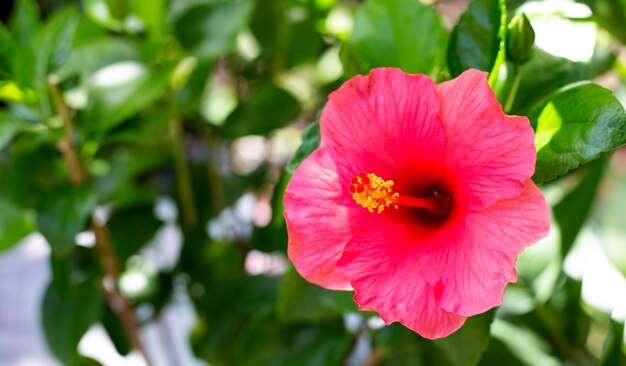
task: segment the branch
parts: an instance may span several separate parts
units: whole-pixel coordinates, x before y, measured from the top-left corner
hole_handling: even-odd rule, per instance
[[[117,311],[134,348],[140,352],[149,366],[151,363],[140,337],[139,328],[132,305],[122,296],[117,287],[120,272],[116,257],[112,247],[108,232],[104,224],[92,215],[91,222],[91,229],[94,233],[96,238],[96,247],[106,274],[103,280],[102,287],[105,297],[112,308]],[[64,135],[58,146],[63,156],[69,171],[70,179],[73,185],[78,186],[86,182],[88,177],[78,157],[73,139],[74,129],[70,111],[61,98],[58,86],[59,81],[57,75],[49,75],[48,82],[52,100],[56,109],[63,121],[64,129]]]

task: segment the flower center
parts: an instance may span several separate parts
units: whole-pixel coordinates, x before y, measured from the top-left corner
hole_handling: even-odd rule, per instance
[[[429,211],[432,215],[437,217],[446,215],[449,211],[450,202],[450,198],[433,191],[432,196],[426,198],[405,196],[393,191],[394,182],[391,179],[386,181],[372,173],[360,173],[351,179],[349,189],[355,202],[373,213],[375,212],[379,213],[383,212],[385,208],[392,206],[397,209],[401,206],[413,207],[423,209]]]

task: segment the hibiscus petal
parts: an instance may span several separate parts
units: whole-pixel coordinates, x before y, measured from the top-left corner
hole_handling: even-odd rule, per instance
[[[550,216],[548,206],[540,191],[529,178],[525,183],[523,193],[517,197],[503,200],[486,209],[478,211],[460,210],[447,226],[441,229],[428,244],[421,246],[420,266],[427,280],[434,290],[437,302],[443,309],[465,316],[470,316],[481,313],[501,303],[504,289],[507,283],[516,281],[515,262],[518,255],[524,248],[547,235],[550,225]]]
[[[487,73],[470,68],[455,79],[437,85],[436,90],[442,103],[442,119],[447,136],[446,168],[447,172],[444,181],[452,181],[455,200],[459,205],[474,209],[488,207],[500,199],[514,197],[523,191],[523,182],[533,174],[535,165],[536,155],[533,132],[526,117],[510,116],[505,115],[487,81]]]
[[[359,305],[359,310],[377,311],[386,324],[398,321],[426,338],[432,339],[445,337],[461,327],[466,317],[442,310],[436,303],[433,290],[424,279],[418,265],[419,261],[416,257],[416,252],[404,244],[408,241],[399,224],[395,235],[387,231],[375,230],[351,240],[346,246],[337,268],[351,279],[351,284],[355,291],[354,299]]]
[[[334,146],[345,151],[376,158],[391,169],[394,175],[412,177],[420,183],[431,182],[439,175],[445,154],[445,133],[439,116],[440,102],[435,92],[434,82],[425,75],[412,75],[403,73],[400,69],[392,68],[372,69],[369,76],[356,76],[345,83],[336,91],[331,94],[321,117],[321,126],[322,146]],[[415,183],[406,181],[402,184],[409,185]]]
[[[319,148],[298,167],[286,189],[284,197],[284,212],[289,236],[288,255],[298,272],[308,281],[330,289],[350,289],[349,281],[345,276],[335,270],[336,263],[339,259],[347,241],[366,227],[370,220],[380,219],[389,213],[373,214],[355,203],[349,191],[350,179],[367,167],[376,170],[385,176],[389,174],[386,168],[366,159],[353,155],[347,155],[330,148]]]

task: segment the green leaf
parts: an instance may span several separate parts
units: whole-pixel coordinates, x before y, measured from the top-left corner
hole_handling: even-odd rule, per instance
[[[318,29],[320,24],[325,20],[325,13],[317,9],[313,1],[305,2],[296,2],[288,0],[265,0],[262,5],[255,8],[250,27],[260,46],[260,61],[257,65],[259,74],[270,79],[275,74],[285,68],[290,68],[308,60],[314,59],[320,55],[325,43]],[[289,16],[296,13],[298,16]]]
[[[87,109],[79,114],[77,119],[91,130],[102,132],[107,131],[117,126],[126,119],[140,112],[154,102],[164,94],[167,86],[170,68],[163,68],[151,70],[144,65],[136,62],[127,61],[106,66],[98,71],[92,78],[88,92],[89,96],[89,103]],[[112,82],[116,78],[123,78]]]
[[[353,295],[352,291],[335,291],[327,290],[307,282],[292,267],[283,277],[276,303],[276,309],[278,318],[283,321],[290,322],[316,322],[341,317],[343,311],[358,311],[357,306],[352,299]]]
[[[69,54],[79,19],[78,10],[74,7],[67,7],[54,13],[32,39],[15,55],[12,66],[15,80],[21,87],[33,89],[37,93],[38,99],[38,108],[41,115],[48,116],[53,113],[48,98],[47,80],[49,71],[56,68],[66,60]]]
[[[498,341],[493,344],[503,345],[509,353],[511,361],[517,359],[517,365],[534,366],[538,365],[547,366],[557,366],[562,364],[558,359],[551,355],[550,348],[548,344],[541,338],[537,334],[522,326],[515,325],[509,322],[499,319],[495,319],[491,328],[492,336]],[[484,362],[485,366],[492,365],[492,363]],[[491,349],[485,354],[489,358]]]
[[[17,51],[18,46],[16,41],[11,33],[7,29],[4,24],[0,23],[0,76],[6,77],[7,75],[11,74],[12,68],[12,59]]]
[[[42,307],[42,321],[45,336],[51,351],[64,364],[68,364],[77,354],[77,347],[80,340],[89,327],[100,318],[103,300],[100,290],[92,280],[87,280],[71,288],[68,294],[63,296],[56,291],[54,287],[49,286],[44,295]]]
[[[81,3],[88,17],[93,21],[106,29],[118,32],[122,31],[124,28],[124,21],[121,16],[123,14],[116,14],[115,10],[110,7],[109,1],[105,0],[82,0]]]
[[[35,218],[32,212],[21,207],[12,202],[4,195],[0,195],[0,252],[1,252],[10,248],[16,244],[23,238],[35,230]]]
[[[102,322],[104,327],[112,342],[117,352],[123,355],[127,355],[132,349],[132,345],[120,318],[111,308],[108,303],[104,302],[104,310]]]
[[[123,39],[110,37],[105,37],[93,41],[72,50],[67,59],[54,73],[63,81],[72,76],[79,75],[86,77],[90,76],[98,70],[106,66],[117,62],[126,61],[138,61],[140,57],[139,51],[130,43]]]
[[[436,346],[443,350],[450,361],[452,365],[465,366],[476,365],[480,360],[489,343],[490,337],[490,327],[496,312],[492,310],[485,313],[467,319],[464,325],[457,331],[445,338],[439,339],[433,342]]]
[[[520,72],[520,85],[510,112],[513,114],[523,115],[527,115],[530,109],[533,105],[565,85],[583,80],[591,77],[588,72],[587,67],[584,63],[571,61],[567,59],[552,55],[538,48],[535,48],[531,59],[519,68]]]
[[[620,40],[622,44],[626,44],[626,29],[623,24],[626,24],[626,4],[621,0],[578,0],[578,1],[588,5],[592,10],[593,18],[598,25],[604,28],[608,31],[615,37]]]
[[[590,162],[584,172],[580,172],[583,174],[582,181],[557,204],[554,207],[554,216],[560,228],[561,236],[561,255],[563,259],[567,255],[584,223],[590,212],[596,196],[600,182],[603,176],[605,161],[607,159],[601,158]]]
[[[234,48],[237,36],[248,24],[255,4],[249,0],[241,0],[227,1],[220,0],[188,8],[176,21],[174,25],[174,32],[183,47],[201,59],[216,58],[230,51]]]
[[[612,150],[626,143],[626,116],[623,108],[612,93],[608,90],[595,84],[586,83],[572,86],[554,94],[542,102],[529,117],[536,130],[535,145],[538,151],[536,169],[533,180],[539,184],[567,173],[568,171],[599,157],[601,153]]]
[[[609,326],[609,332],[606,337],[602,347],[601,366],[611,366],[626,365],[626,355],[624,349],[624,324],[611,319]]]
[[[153,205],[149,204],[144,204],[127,207],[124,207],[116,209],[107,223],[113,248],[118,258],[118,262],[123,265],[130,256],[137,254],[142,247],[153,237],[162,224],[154,215]]]
[[[349,50],[344,50],[344,66],[350,69],[350,65],[355,64],[356,68],[352,73],[368,73],[370,69],[383,66],[398,67],[407,72],[435,75],[443,67],[445,47],[448,36],[442,25],[438,15],[433,7],[416,0],[369,0],[357,10],[353,32],[344,47]],[[351,59],[346,59],[346,51]]]
[[[288,237],[286,227],[286,223],[283,214],[284,209],[283,198],[286,187],[291,178],[291,174],[284,171],[277,185],[275,186],[270,203],[272,210],[272,218],[268,225],[260,228],[256,228],[251,239],[251,247],[265,252],[270,252],[279,251],[286,253],[287,249]]]
[[[9,27],[20,45],[25,45],[37,31],[40,25],[40,21],[39,8],[37,4],[34,0],[16,0],[16,6],[9,22]]]
[[[49,243],[53,251],[57,255],[66,255],[72,252],[75,245],[75,236],[86,228],[87,221],[97,202],[97,197],[90,187],[85,186],[81,186],[65,192],[56,192],[54,196],[48,197],[42,208],[38,211],[37,220],[38,229],[44,236]]]
[[[14,116],[10,114],[0,110],[0,150],[2,150],[11,142],[14,137],[20,130],[26,126],[26,123],[18,119]]]
[[[143,26],[147,29],[150,35],[154,37],[159,37],[163,35],[166,30],[165,21],[165,13],[168,0],[130,0],[130,7],[131,13],[139,18],[143,22]]]
[[[293,174],[298,166],[316,149],[320,146],[320,128],[319,121],[311,123],[303,132],[302,137],[302,142],[296,151],[290,159],[286,167],[286,171],[290,174]]]
[[[253,94],[250,98],[239,105],[227,119],[221,130],[223,136],[228,139],[232,139],[247,135],[259,135],[266,134],[277,128],[283,127],[288,123],[296,119],[300,112],[300,105],[293,95],[283,89],[272,85],[263,88]]]
[[[73,40],[79,21],[79,13],[77,8],[69,6],[62,9],[54,13],[52,17],[45,24],[39,45],[48,48],[45,53],[48,58],[46,67],[46,71],[58,67],[66,61],[70,53]]]
[[[505,54],[504,36],[506,32],[506,12],[503,0],[474,0],[460,18],[450,37],[447,56],[448,65],[451,75],[455,77],[470,68],[491,72],[490,81],[494,80],[500,65],[503,61]]]
[[[69,365],[70,366],[103,366],[99,362],[91,358],[86,357],[81,355],[76,355],[72,360]]]

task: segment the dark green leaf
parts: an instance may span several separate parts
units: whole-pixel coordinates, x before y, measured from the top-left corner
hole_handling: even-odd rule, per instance
[[[506,17],[504,0],[473,0],[468,9],[461,17],[458,23],[453,30],[450,39],[447,56],[448,66],[451,74],[454,78],[469,68],[474,68],[496,74],[505,54],[504,37],[506,30]],[[490,80],[494,79],[492,74]]]
[[[130,256],[137,254],[142,247],[153,237],[162,224],[154,215],[154,210],[153,205],[149,204],[124,207],[116,209],[107,223],[109,230],[113,248],[118,258],[119,263],[123,265]]]
[[[602,153],[612,150],[626,143],[626,116],[623,108],[611,92],[595,84],[580,84],[568,88],[552,95],[538,105],[534,112],[530,114],[531,123],[536,127],[536,134],[535,143],[538,153],[535,173],[532,179],[538,183],[553,179],[566,173],[571,170],[596,158]]]
[[[496,312],[492,310],[485,313],[469,318],[459,330],[445,338],[439,339],[434,341],[435,345],[442,349],[451,362],[451,365],[462,366],[476,365],[480,360],[489,343],[490,335],[490,327]]]
[[[103,301],[100,290],[92,280],[88,280],[72,288],[66,296],[59,294],[52,286],[48,287],[43,299],[42,310],[42,322],[46,339],[51,350],[62,363],[67,364],[76,356],[78,343],[89,327],[99,319],[101,312]]]
[[[0,252],[9,249],[27,235],[31,233],[35,230],[35,220],[33,212],[32,212],[21,207],[12,202],[4,195],[0,195]]]
[[[587,4],[592,10],[593,14],[593,18],[599,26],[604,28],[607,30],[624,44],[626,43],[626,29],[623,24],[626,24],[626,4],[621,0],[577,0],[580,2]]]
[[[122,355],[127,355],[132,349],[132,345],[130,340],[119,317],[110,307],[106,302],[105,307],[102,322],[105,329],[112,341],[116,351]]]
[[[219,0],[205,4],[188,8],[186,12],[177,19],[174,26],[174,32],[184,48],[188,50],[201,59],[215,58],[234,49],[237,34],[244,29],[248,23],[254,6],[253,2],[249,0],[243,0],[227,1]]]
[[[307,282],[292,267],[283,277],[276,304],[279,319],[290,322],[316,322],[341,317],[343,311],[358,311],[357,307],[352,298],[354,293],[347,291],[335,291],[327,290]]]
[[[348,41],[344,46],[350,50],[344,50],[344,64],[349,70],[351,64],[356,63],[356,68],[353,73],[368,73],[370,69],[383,66],[401,67],[406,72],[415,73],[436,74],[443,67],[445,47],[447,40],[447,34],[440,22],[439,16],[433,8],[418,1],[408,0],[368,0],[357,12],[353,31]],[[350,56],[350,61],[346,57],[346,51]]]
[[[11,73],[12,66],[12,59],[17,51],[18,46],[16,41],[13,36],[1,22],[0,25],[0,76],[5,77]]]
[[[20,45],[24,46],[37,31],[40,25],[40,21],[39,8],[35,0],[17,0],[13,14],[9,22],[9,27]]]
[[[294,154],[290,159],[286,167],[286,171],[290,174],[293,174],[298,166],[316,149],[320,146],[320,126],[318,121],[312,123],[303,131],[302,138],[302,142]]]
[[[69,365],[70,366],[103,366],[99,362],[91,358],[85,357],[86,356],[76,355],[72,360]]]
[[[50,244],[53,251],[56,255],[65,255],[71,253],[75,245],[75,236],[80,232],[86,229],[87,221],[97,202],[97,197],[90,187],[85,186],[81,186],[65,192],[56,192],[54,196],[48,197],[42,208],[38,211],[37,220],[38,229]]]
[[[231,139],[247,135],[259,135],[266,134],[277,128],[283,127],[288,123],[296,119],[300,112],[300,104],[290,93],[285,90],[275,86],[271,85],[260,90],[252,95],[250,99],[239,105],[227,119],[221,131],[224,137]]]
[[[626,365],[626,355],[624,349],[624,324],[611,319],[609,326],[609,332],[603,344],[602,349],[601,361],[600,366],[622,366]]]
[[[560,228],[561,236],[561,254],[563,258],[567,255],[586,219],[590,212],[596,196],[599,184],[603,176],[605,161],[604,157],[591,162],[583,173],[582,181],[557,204],[554,208],[554,216]]]

